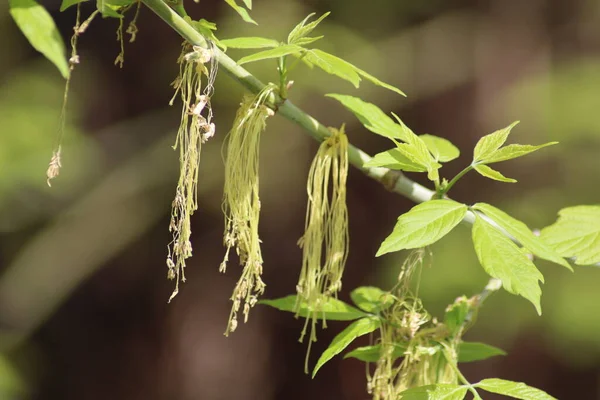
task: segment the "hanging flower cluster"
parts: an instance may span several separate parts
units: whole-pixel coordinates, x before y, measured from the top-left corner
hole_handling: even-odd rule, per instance
[[[235,331],[238,324],[237,313],[243,305],[244,323],[248,318],[250,309],[257,303],[257,299],[264,291],[266,285],[261,278],[263,266],[258,229],[260,210],[259,187],[259,145],[261,133],[265,130],[267,117],[273,115],[273,111],[266,107],[265,103],[274,88],[269,86],[255,97],[245,96],[238,110],[232,128],[225,141],[225,177],[223,207],[225,222],[224,244],[227,249],[219,270],[225,273],[231,248],[235,249],[244,270],[235,287],[231,299],[233,304],[225,334]]]
[[[180,281],[185,283],[185,273],[186,259],[192,256],[192,246],[190,241],[191,229],[191,218],[194,212],[198,208],[197,189],[201,147],[215,132],[215,125],[212,121],[213,116],[210,101],[214,89],[213,84],[216,77],[217,67],[213,57],[212,44],[208,49],[184,43],[181,55],[178,60],[180,67],[179,75],[172,84],[175,89],[175,93],[169,105],[173,105],[175,98],[179,93],[182,103],[181,120],[174,148],[179,147],[180,175],[172,205],[172,213],[169,228],[173,235],[173,239],[169,245],[167,261],[169,279],[176,279],[176,285],[169,302],[177,295]],[[207,79],[206,85],[202,88],[203,75]]]

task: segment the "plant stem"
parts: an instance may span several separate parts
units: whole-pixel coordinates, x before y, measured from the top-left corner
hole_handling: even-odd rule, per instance
[[[440,193],[441,197],[442,197],[447,194],[452,187],[467,173],[473,169],[473,165],[469,165],[456,175]]]

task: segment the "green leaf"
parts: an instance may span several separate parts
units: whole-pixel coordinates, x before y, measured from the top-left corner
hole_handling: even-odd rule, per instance
[[[450,142],[449,140],[432,135],[424,134],[419,136],[424,142],[436,161],[441,162],[448,162],[453,160],[459,157],[460,153],[459,149]]]
[[[243,1],[245,5],[248,9],[252,9],[252,0],[243,0]]]
[[[320,17],[316,20],[308,24],[306,24],[311,17],[315,15],[315,13],[310,14],[302,21],[297,25],[293,29],[288,36],[288,43],[300,45],[299,40],[303,38],[312,32],[322,20],[326,18],[331,12],[326,12]]]
[[[64,78],[69,77],[69,69],[66,56],[66,51],[64,43],[52,18],[45,8],[33,0],[9,0],[10,14],[17,25],[32,46],[41,53],[56,66]]]
[[[497,131],[493,133],[482,137],[475,146],[474,153],[473,163],[481,162],[492,155],[492,154],[504,144],[513,127],[519,123],[519,121],[516,121],[509,126],[503,129]]]
[[[453,384],[436,384],[434,385],[428,385],[409,389],[400,393],[399,399],[404,400],[463,400],[466,394],[468,389],[467,387]]]
[[[506,352],[498,348],[483,343],[471,342],[460,342],[458,349],[458,363],[471,362],[483,360],[496,356],[506,355]],[[377,362],[381,354],[381,347],[378,343],[377,345],[367,346],[357,348],[345,354],[344,359],[350,358],[354,358],[364,362]],[[403,357],[408,345],[404,343],[396,343],[393,352],[393,359]]]
[[[484,203],[476,203],[473,208],[482,212],[489,217],[508,233],[514,237],[518,241],[527,249],[536,256],[543,259],[556,263],[565,267],[572,271],[572,269],[568,262],[559,255],[551,246],[546,243],[539,237],[534,235],[527,225],[520,221],[512,217],[503,211],[491,205]],[[600,232],[600,228],[597,230]]]
[[[426,144],[420,137],[413,133],[411,129],[405,125],[403,121],[394,113],[392,114],[404,131],[406,136],[406,144],[397,144],[398,150],[406,157],[410,160],[426,168],[428,175],[428,179],[434,182],[439,182],[439,175],[438,170],[441,166],[441,164],[437,163],[428,148]]]
[[[361,69],[351,64],[357,73],[364,78],[372,83],[376,85],[387,89],[395,92],[403,96],[406,96],[404,92],[397,88],[380,80],[372,75]]]
[[[238,64],[241,65],[246,63],[269,59],[277,58],[296,53],[300,53],[305,50],[300,47],[295,45],[291,45],[287,44],[271,49],[258,52],[247,56],[242,58],[238,62]]]
[[[379,108],[373,104],[364,101],[359,98],[351,96],[338,94],[327,94],[327,96],[335,99],[355,115],[359,120],[369,131],[388,138],[398,139],[406,141],[407,135],[402,127],[397,124]]]
[[[537,281],[543,281],[543,276],[528,257],[508,238],[479,216],[476,217],[472,232],[473,243],[479,260],[485,271],[490,275],[501,280],[504,288],[511,293],[523,296],[534,304],[537,311],[541,316],[541,308],[540,304],[541,290]]]
[[[307,61],[317,65],[327,73],[338,76],[353,83],[355,87],[358,87],[362,77],[374,84],[385,88],[391,90],[404,96],[401,90],[393,86],[381,81],[373,76],[347,61],[318,49],[309,50],[309,57]],[[339,74],[337,70],[341,70]]]
[[[377,345],[360,347],[353,350],[344,355],[344,359],[350,358],[354,358],[364,362],[377,362],[381,355],[381,345]],[[393,360],[404,356],[404,354],[407,348],[407,344],[396,343],[393,350],[392,354]]]
[[[330,297],[322,306],[322,307],[319,311],[319,318],[325,317],[326,320],[332,320],[345,321],[358,319],[366,316],[367,314],[339,300]],[[290,295],[282,298],[270,300],[262,300],[258,303],[271,306],[280,310],[295,313],[296,311],[296,307],[297,295]],[[302,317],[306,317],[310,316],[314,310],[310,309],[305,303],[301,303],[297,314]]]
[[[449,331],[451,338],[460,337],[462,334],[463,329],[466,323],[466,319],[472,307],[470,301],[465,296],[461,296],[446,308],[444,318],[444,323]]]
[[[485,390],[489,392],[495,393],[523,400],[558,400],[543,391],[529,386],[523,383],[494,378],[491,379],[485,379],[473,385],[474,386]]]
[[[321,36],[313,37],[304,37],[297,40],[293,43],[299,46],[304,46],[311,43],[315,42],[323,38],[324,37],[322,34]]]
[[[258,25],[250,16],[246,9],[238,5],[235,0],[225,0],[225,2],[239,14],[245,22],[250,23],[257,25]],[[252,7],[247,7],[250,8]]]
[[[558,142],[551,142],[540,145],[528,145],[512,144],[501,148],[493,153],[487,158],[483,161],[488,164],[499,162],[516,158],[521,157],[545,147],[553,145],[558,144]]]
[[[503,182],[513,183],[517,182],[517,180],[503,176],[499,171],[495,170],[488,166],[483,164],[474,165],[474,169],[480,174],[485,177],[495,180]]]
[[[117,18],[123,18],[123,14],[119,12],[122,8],[132,4],[136,1],[134,0],[97,0],[97,9],[100,11],[104,18],[108,17]]]
[[[434,243],[450,232],[465,216],[468,209],[466,205],[450,200],[431,200],[413,207],[410,211],[400,216],[393,231],[384,241],[381,245],[376,255],[379,256],[391,252],[409,249],[424,247]]]
[[[61,6],[60,9],[61,12],[65,11],[68,8],[72,6],[83,2],[88,0],[62,0]]]
[[[351,83],[357,88],[358,88],[361,79],[354,69],[353,66],[340,58],[317,49],[308,50],[304,58],[308,62],[317,66],[325,72],[329,74],[334,75]]]
[[[458,349],[458,362],[471,362],[483,360],[496,356],[506,355],[507,353],[503,350],[487,344],[475,342],[460,342]]]
[[[396,170],[400,170],[410,172],[426,172],[427,168],[421,165],[417,164],[410,160],[397,149],[392,149],[378,154],[377,154],[363,166],[367,167],[384,167]]]
[[[278,47],[280,43],[275,40],[266,38],[258,37],[240,37],[236,38],[221,40],[220,39],[220,43],[229,48],[244,49],[273,48]]]
[[[328,361],[336,355],[343,351],[348,345],[358,337],[372,332],[379,328],[380,324],[380,320],[373,318],[362,318],[354,322],[341,332],[334,338],[329,346],[322,354],[317,362],[312,375],[313,378],[321,367]]]
[[[439,179],[438,170],[441,166],[439,163],[435,162],[423,142],[422,145],[410,143],[403,143],[397,145],[398,152],[412,163],[422,167],[428,172],[428,179],[435,181]]]
[[[360,287],[352,291],[350,295],[353,302],[362,310],[372,313],[377,312],[390,305],[394,296],[387,292],[385,292],[379,288],[371,286],[367,286],[363,287]]]
[[[588,265],[595,264],[600,262],[600,205],[584,205],[565,208],[559,211],[559,219],[552,225],[541,230],[541,239],[554,249],[559,254],[564,257],[574,257],[576,265]]]

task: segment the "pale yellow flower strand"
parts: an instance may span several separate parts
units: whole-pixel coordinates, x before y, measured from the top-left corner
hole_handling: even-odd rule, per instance
[[[182,102],[181,120],[174,148],[179,148],[180,174],[172,207],[172,214],[169,229],[173,235],[173,239],[169,245],[167,261],[169,279],[176,279],[176,285],[169,302],[178,294],[180,281],[185,282],[185,275],[186,259],[192,256],[191,233],[191,218],[194,212],[198,208],[197,189],[201,149],[201,145],[214,135],[215,126],[212,122],[212,111],[210,103],[216,71],[216,64],[213,59],[211,49],[196,48],[184,43],[181,55],[178,60],[180,67],[180,72],[173,84],[176,91],[170,102],[170,106],[179,92]],[[202,74],[207,77],[206,87],[202,91]],[[204,65],[210,62],[210,70]],[[206,118],[202,115],[204,111]]]
[[[224,146],[226,152],[225,161],[225,178],[223,208],[225,219],[224,243],[226,247],[226,253],[219,269],[221,273],[225,272],[231,248],[235,247],[236,252],[243,267],[242,274],[235,287],[231,299],[233,303],[225,334],[226,336],[235,330],[238,324],[237,313],[243,305],[244,323],[248,318],[250,309],[257,303],[257,299],[264,291],[266,285],[261,279],[263,264],[258,231],[260,209],[259,188],[259,146],[261,133],[265,130],[267,117],[273,114],[264,104],[274,87],[269,86],[255,97],[246,96],[237,112],[232,128],[227,137]]]
[[[303,251],[303,261],[297,289],[298,294],[296,308],[298,312],[301,305],[306,305],[312,312],[307,319],[299,340],[303,341],[310,320],[311,330],[304,370],[308,370],[308,358],[312,341],[316,341],[316,325],[322,306],[330,297],[336,297],[342,285],[342,277],[349,250],[348,215],[346,204],[346,184],[348,173],[348,140],[343,127],[339,130],[330,128],[332,135],[321,144],[310,168],[307,184],[308,202],[305,223],[305,233],[298,243]],[[323,327],[327,325],[323,317]]]

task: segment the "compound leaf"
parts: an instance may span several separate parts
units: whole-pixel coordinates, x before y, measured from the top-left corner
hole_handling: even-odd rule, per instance
[[[474,153],[473,164],[483,162],[501,147],[505,142],[513,127],[519,123],[517,120],[507,127],[482,137],[475,146]]]

